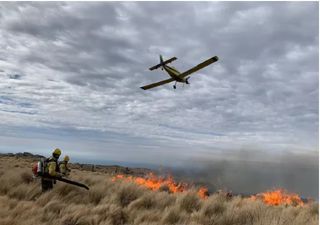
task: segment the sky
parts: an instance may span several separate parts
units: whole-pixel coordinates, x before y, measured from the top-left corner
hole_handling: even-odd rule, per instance
[[[74,159],[86,161],[106,161],[155,164],[160,165],[178,165],[197,158],[233,157],[244,151],[259,152],[259,159],[269,159],[263,155],[304,154],[318,154],[319,142],[319,7],[317,2],[92,2],[17,2],[0,2],[0,152],[21,152],[26,151],[48,155],[57,147]],[[189,85],[178,84],[176,90],[169,84],[145,91],[138,87],[169,78],[163,70],[149,71],[149,67],[159,63],[160,53],[164,58],[177,57],[173,64],[181,73],[215,55],[219,56],[219,61],[199,71],[191,76]],[[246,154],[246,159],[255,160],[254,154]]]

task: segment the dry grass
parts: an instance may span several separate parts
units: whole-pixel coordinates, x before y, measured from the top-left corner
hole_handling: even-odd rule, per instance
[[[193,191],[179,194],[170,194],[164,191],[154,192],[132,184],[120,181],[112,182],[111,177],[106,174],[96,172],[73,170],[71,174],[71,178],[85,183],[91,187],[89,191],[73,186],[58,182],[52,191],[42,194],[39,180],[32,179],[31,172],[31,162],[19,159],[9,158],[0,158],[0,225],[21,225],[47,224],[54,225],[113,225],[130,224],[149,225],[155,224],[222,225],[314,225],[318,224],[318,203],[304,207],[280,206],[268,206],[259,201],[253,201],[236,197],[229,199],[222,195],[216,194],[211,196],[206,200],[199,199],[198,195]]]

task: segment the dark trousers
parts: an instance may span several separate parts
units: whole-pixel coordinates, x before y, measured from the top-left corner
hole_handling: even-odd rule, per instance
[[[51,190],[53,187],[53,180],[51,179],[42,178],[41,180],[42,192],[45,192]]]

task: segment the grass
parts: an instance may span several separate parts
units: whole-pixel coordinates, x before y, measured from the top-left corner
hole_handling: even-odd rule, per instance
[[[127,182],[120,181],[112,182],[112,177],[104,173],[76,170],[72,170],[70,178],[86,184],[90,186],[90,191],[59,182],[55,185],[53,190],[43,194],[41,192],[40,181],[32,178],[31,173],[31,161],[22,160],[3,156],[0,160],[0,225],[32,225],[36,224],[69,225],[119,225],[123,224],[155,225],[174,224],[185,225],[244,225],[315,225],[319,223],[319,211],[317,202],[304,207],[282,206],[268,206],[261,202],[239,197],[228,198],[221,194],[213,194],[206,200],[200,199],[194,189],[184,193],[173,194],[163,191],[154,192]]]

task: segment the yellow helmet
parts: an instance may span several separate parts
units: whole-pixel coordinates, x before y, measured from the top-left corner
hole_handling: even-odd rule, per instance
[[[56,148],[53,152],[52,154],[58,156],[58,158],[61,154],[61,150],[58,148]]]
[[[67,155],[63,158],[65,159],[63,160],[68,162],[70,159],[68,155]]]

